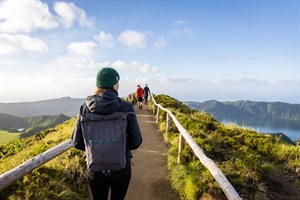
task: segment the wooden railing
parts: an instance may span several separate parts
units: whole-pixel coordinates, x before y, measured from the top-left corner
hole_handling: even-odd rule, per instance
[[[73,147],[71,140],[68,140],[64,142],[40,154],[27,161],[16,167],[0,175],[0,191],[5,188],[12,184],[12,183],[25,175],[30,172],[34,169],[38,167],[52,159],[64,152]]]
[[[194,152],[195,154],[199,159],[202,164],[209,170],[211,174],[220,186],[223,191],[228,199],[231,200],[240,200],[242,199],[228,180],[217,166],[211,159],[207,157],[202,149],[201,149],[190,135],[186,129],[181,125],[177,119],[172,113],[171,111],[163,107],[159,104],[157,104],[151,93],[151,98],[155,107],[157,107],[156,116],[156,123],[160,122],[159,121],[160,111],[161,109],[167,113],[166,122],[166,130],[167,132],[170,124],[170,118],[171,118],[179,131],[180,134],[179,141],[178,160],[177,158],[178,163],[180,163],[180,159],[181,151],[183,148],[185,141],[187,142]]]

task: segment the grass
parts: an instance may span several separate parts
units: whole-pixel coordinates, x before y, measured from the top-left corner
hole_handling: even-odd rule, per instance
[[[17,200],[22,199],[26,200],[37,199],[43,199],[47,200],[58,199],[71,199],[78,200],[85,199],[88,195],[86,179],[86,169],[82,152],[72,148],[48,162],[34,170],[0,192],[0,199],[4,199]],[[15,167],[37,155],[71,138],[72,131],[75,123],[75,118],[73,118],[52,129],[48,129],[30,137],[9,142],[4,145],[0,145],[0,174],[5,172]]]
[[[20,138],[20,133],[16,132],[9,132],[5,130],[0,130],[0,145],[3,144],[4,144],[11,141],[16,140]]]
[[[299,173],[294,182],[297,187],[300,182],[299,174],[300,164],[299,160],[300,150],[299,146],[292,146],[276,138],[258,133],[252,130],[239,128],[234,125],[226,126],[217,121],[208,114],[198,112],[189,108],[172,98],[164,95],[155,97],[158,103],[172,111],[180,122],[189,132],[196,142],[203,150],[207,156],[213,160],[244,200],[250,199],[255,200],[268,199],[267,194],[260,191],[260,185],[268,185],[268,170],[275,168],[282,170],[292,175]],[[85,199],[88,195],[86,179],[86,168],[82,152],[72,148],[36,169],[13,184],[0,192],[0,199],[8,199],[12,200],[23,199]],[[210,173],[200,162],[188,145],[183,148],[181,159],[181,164],[177,164],[178,144],[178,130],[172,121],[168,133],[163,135],[167,140],[169,148],[167,156],[169,173],[172,186],[183,199],[189,200],[200,199],[204,196],[217,197],[214,199],[225,199],[226,197]],[[13,141],[0,145],[0,174],[17,166],[27,160],[71,138],[72,131],[75,123],[75,117],[52,129],[48,129],[30,137]],[[166,113],[162,111],[158,127],[165,131]]]
[[[287,173],[293,177],[294,185],[298,185],[300,181],[299,171],[300,167],[300,145],[294,146],[289,144],[278,138],[263,134],[258,133],[253,130],[246,128],[240,128],[233,124],[227,125],[222,124],[206,113],[200,113],[187,107],[171,97],[164,95],[159,95],[155,97],[157,103],[172,111],[178,120],[190,134],[199,146],[209,158],[211,158],[228,179],[243,199],[259,200],[264,199],[268,199],[268,193],[264,193],[260,191],[260,185],[266,184],[270,181],[267,175],[270,169],[275,168]],[[168,160],[168,167],[172,186],[179,194],[184,199],[192,200],[196,199],[200,199],[205,195],[216,197],[216,199],[227,199],[208,171],[199,161],[189,146],[185,145],[181,157],[181,162],[179,165],[176,161],[178,149],[178,131],[172,122],[168,131],[168,137],[163,137],[168,139],[169,151],[167,156]],[[165,132],[166,113],[161,111],[159,119],[160,119],[158,127]]]

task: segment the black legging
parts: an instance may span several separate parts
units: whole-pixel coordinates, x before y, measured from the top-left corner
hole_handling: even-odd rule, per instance
[[[108,196],[109,188],[111,188],[111,200],[122,200],[125,198],[130,181],[131,177],[131,166],[130,162],[127,162],[127,164],[125,168],[121,170],[113,172],[112,172],[110,176],[106,176],[101,173],[103,172],[88,172],[88,183],[91,199],[92,200],[107,200]]]

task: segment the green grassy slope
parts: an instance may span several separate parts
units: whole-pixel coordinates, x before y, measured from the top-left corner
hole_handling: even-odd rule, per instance
[[[2,143],[6,143],[10,141],[19,139],[20,137],[20,133],[14,132],[9,132],[5,130],[0,130],[0,144]]]
[[[62,114],[58,115],[45,115],[21,118],[6,114],[0,113],[1,124],[0,129],[0,134],[4,137],[0,137],[0,144],[6,143],[6,142],[14,140],[14,139],[23,138],[33,135],[40,132],[40,131],[55,127],[55,126],[64,122],[69,119],[71,119],[69,117]],[[17,130],[21,128],[25,130],[19,131]]]
[[[72,148],[64,153],[36,169],[0,192],[0,199],[9,199],[13,200],[22,199],[44,199],[42,200],[51,199],[74,199],[83,200],[88,194],[85,179],[85,164],[83,161],[83,153]],[[1,174],[17,166],[27,160],[63,142],[71,138],[71,135],[75,121],[75,119],[73,118],[60,125],[37,134],[26,138],[10,142],[0,146],[0,172]]]
[[[271,187],[273,183],[269,176],[269,174],[272,170],[290,176],[289,180],[293,185],[295,191],[300,191],[300,146],[293,146],[275,137],[268,135],[258,133],[252,130],[240,128],[234,125],[227,126],[217,121],[207,113],[201,113],[188,107],[175,99],[165,95],[159,95],[155,98],[158,103],[172,111],[181,124],[187,129],[196,142],[204,151],[207,156],[213,160],[232,184],[242,198],[251,200],[272,199],[274,188]],[[177,164],[178,144],[178,130],[172,122],[171,127],[165,135],[166,140],[170,146],[168,157],[168,166],[173,186],[184,199],[199,199],[204,195],[208,195],[218,199],[226,199],[224,194],[206,168],[202,165],[189,146],[185,144],[181,159],[181,165]],[[165,132],[166,113],[162,111],[160,115],[159,128]]]
[[[35,134],[43,130],[54,127],[59,124],[60,124],[69,119],[70,119],[69,117],[62,114],[58,115],[54,115],[46,116],[44,115],[40,116],[28,117],[26,118],[30,126],[25,132],[20,135],[22,138],[27,137],[31,135]]]

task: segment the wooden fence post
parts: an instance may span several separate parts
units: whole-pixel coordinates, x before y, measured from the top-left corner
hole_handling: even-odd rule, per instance
[[[152,115],[155,115],[156,111],[155,113],[157,107],[154,103],[153,105],[153,109],[150,111],[152,111]]]
[[[168,131],[170,123],[170,118],[169,113],[167,113],[166,124],[166,132],[164,133],[168,134]]]
[[[157,124],[159,121],[160,112],[160,108],[158,106],[157,108],[156,121]]]
[[[178,153],[177,163],[180,164],[181,162],[181,153],[184,147],[185,141],[185,140],[182,134],[180,133],[179,139],[179,143],[178,146],[179,144]]]

